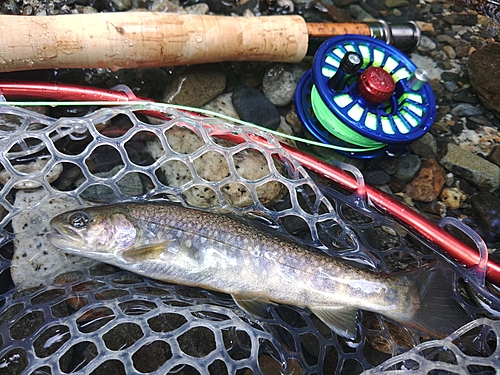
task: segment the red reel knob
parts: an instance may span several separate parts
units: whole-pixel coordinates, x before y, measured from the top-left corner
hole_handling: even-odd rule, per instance
[[[378,67],[369,67],[361,74],[357,82],[357,88],[360,96],[371,103],[378,105],[386,101],[393,95],[396,85],[391,75],[383,69]]]

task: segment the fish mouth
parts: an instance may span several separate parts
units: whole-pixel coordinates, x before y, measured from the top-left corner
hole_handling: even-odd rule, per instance
[[[85,244],[81,236],[76,232],[70,228],[64,225],[59,222],[51,221],[50,226],[58,233],[48,233],[46,237],[51,244],[62,250],[66,252],[75,253],[80,253],[84,248]]]

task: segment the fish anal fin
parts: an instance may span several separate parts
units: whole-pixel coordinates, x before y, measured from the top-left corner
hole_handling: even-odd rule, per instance
[[[267,299],[258,296],[236,295],[232,295],[233,298],[236,304],[249,315],[255,318],[259,318],[263,317],[266,313],[269,305],[274,304],[274,303]]]
[[[155,258],[162,254],[166,250],[168,245],[168,241],[163,243],[149,245],[135,248],[127,249],[129,250],[124,251],[122,255],[125,260],[129,262],[135,262],[135,263]]]
[[[355,339],[357,335],[357,309],[340,307],[316,307],[309,307],[311,311],[333,331],[339,335],[351,339]]]

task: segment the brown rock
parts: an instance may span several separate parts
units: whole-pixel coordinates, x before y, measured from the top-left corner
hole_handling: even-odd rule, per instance
[[[416,201],[426,202],[430,202],[437,199],[445,182],[445,170],[439,165],[437,161],[433,159],[430,159],[424,162],[417,175],[406,187],[406,195]]]
[[[176,73],[168,84],[166,92],[163,101],[169,103],[194,107],[200,107],[206,104],[224,91],[226,87],[227,78],[225,70],[223,66],[219,64],[205,64],[201,65],[192,65]]]
[[[500,70],[500,43],[491,43],[477,50],[470,55],[468,67],[471,84],[481,100],[484,106],[493,111],[500,119],[500,77],[498,73]]]

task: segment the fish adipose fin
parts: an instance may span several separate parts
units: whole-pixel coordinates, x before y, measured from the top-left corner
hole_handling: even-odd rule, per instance
[[[259,297],[254,296],[236,295],[232,295],[235,302],[238,306],[248,314],[254,318],[259,318],[263,317],[266,313],[269,305],[274,303],[266,299]]]
[[[339,335],[351,339],[355,339],[357,334],[357,309],[347,308],[342,307],[338,308],[332,307],[310,307],[310,310],[321,320],[334,332]]]
[[[130,249],[123,252],[123,258],[127,261],[132,263],[136,263],[150,259],[155,259],[165,251],[169,242],[163,242],[163,243],[145,246]]]
[[[439,338],[445,337],[472,320],[455,298],[456,291],[453,270],[448,266],[441,262],[436,262],[428,266],[407,273],[404,277],[410,278],[410,281],[416,286],[419,295],[420,305],[411,318],[407,321],[402,323],[426,333]]]

